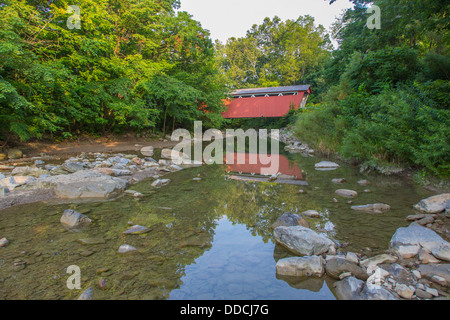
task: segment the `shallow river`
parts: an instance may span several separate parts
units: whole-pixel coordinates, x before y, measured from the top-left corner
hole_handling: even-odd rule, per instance
[[[10,242],[6,248],[0,249],[0,299],[76,299],[85,288],[93,287],[95,299],[248,299],[252,300],[335,299],[333,292],[333,280],[326,277],[301,279],[276,276],[275,266],[278,259],[292,255],[272,240],[272,224],[285,212],[299,213],[311,209],[319,211],[323,217],[307,219],[314,230],[324,232],[342,246],[341,252],[352,251],[369,256],[385,251],[394,232],[399,227],[408,225],[404,218],[413,213],[412,205],[433,194],[400,178],[374,175],[362,175],[355,169],[344,165],[334,171],[316,171],[313,165],[323,159],[295,154],[284,154],[290,171],[301,172],[301,179],[309,185],[299,185],[238,181],[227,179],[227,167],[215,165],[187,169],[168,175],[172,183],[159,189],[151,188],[152,178],[131,187],[146,196],[138,201],[128,195],[112,201],[89,203],[41,203],[24,205],[0,211],[0,237],[7,237]],[[386,213],[372,215],[351,210],[347,200],[334,193],[341,188],[356,190],[359,194],[352,205],[361,205],[380,202],[388,204],[393,208]],[[92,218],[93,223],[81,233],[69,232],[59,222],[62,212],[70,207]],[[66,268],[72,265],[79,266],[82,274],[81,290],[68,290]],[[123,235],[130,222],[151,228],[149,233],[142,235]],[[137,248],[139,253],[128,255],[117,254],[119,246],[126,243]],[[334,178],[346,178],[346,183],[337,186],[330,181]],[[96,244],[89,245],[81,244],[78,239],[95,239]],[[361,186],[356,182],[362,179],[370,180],[369,186]],[[104,279],[106,286],[102,291],[98,285],[99,279]]]

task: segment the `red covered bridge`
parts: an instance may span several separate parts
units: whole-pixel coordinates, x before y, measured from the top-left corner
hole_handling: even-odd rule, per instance
[[[310,85],[298,85],[294,86],[275,87],[265,88],[254,88],[237,90],[232,93],[233,99],[226,102],[228,110],[222,114],[224,118],[259,118],[282,117],[286,115],[292,106],[296,109],[305,106],[309,95],[311,91]]]

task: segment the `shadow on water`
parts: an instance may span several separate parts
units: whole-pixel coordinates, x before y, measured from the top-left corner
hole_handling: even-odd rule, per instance
[[[431,194],[399,178],[362,175],[353,168],[343,166],[333,171],[316,171],[313,166],[320,159],[281,153],[287,174],[307,183],[303,185],[227,180],[231,170],[243,173],[258,173],[256,168],[231,168],[225,165],[213,165],[187,169],[170,174],[171,183],[159,189],[151,187],[152,179],[142,181],[131,188],[145,194],[144,198],[137,200],[129,196],[106,202],[61,204],[41,203],[13,207],[0,212],[0,235],[8,238],[11,244],[0,250],[0,299],[74,299],[85,289],[92,286],[96,299],[281,299],[335,299],[332,290],[333,281],[325,276],[321,278],[297,278],[276,276],[275,265],[278,260],[292,255],[272,240],[272,224],[285,212],[298,213],[313,209],[321,212],[321,218],[308,218],[311,228],[325,233],[337,242],[346,245],[345,250],[361,253],[369,256],[387,249],[390,238],[398,227],[408,225],[404,218],[413,212],[412,205]],[[334,191],[340,188],[352,189],[359,193],[352,206],[380,202],[391,205],[391,210],[377,216],[353,211],[347,199],[339,198]],[[62,227],[59,220],[64,210],[70,208],[77,210],[91,218],[94,223],[80,232],[71,232]],[[66,271],[71,264],[81,268],[82,290],[68,290],[67,283],[69,276]],[[148,233],[141,235],[123,235],[132,223],[151,228]],[[139,249],[134,254],[124,255],[117,253],[119,246],[126,243]],[[335,185],[330,181],[334,178],[347,178],[343,185]],[[370,180],[370,186],[361,186],[356,182],[361,179]],[[82,244],[79,239],[89,239],[91,244]],[[107,286],[98,287],[102,278]]]

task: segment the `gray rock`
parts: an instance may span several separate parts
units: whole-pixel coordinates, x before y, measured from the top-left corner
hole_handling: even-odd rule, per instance
[[[447,242],[447,245],[445,245],[438,247],[434,248],[431,252],[435,257],[441,260],[448,261],[450,262],[450,246]]]
[[[374,285],[366,285],[361,292],[360,296],[361,300],[398,300],[392,293],[383,287],[382,286]]]
[[[133,252],[137,250],[136,248],[130,245],[126,244],[119,246],[118,252],[122,254],[129,253]]]
[[[356,191],[345,189],[339,189],[334,192],[340,196],[348,198],[353,198],[357,197],[358,193]]]
[[[405,299],[411,299],[413,296],[415,292],[415,290],[404,284],[397,284],[395,288],[397,294],[401,297]]]
[[[364,281],[358,279],[352,276],[350,277],[346,277],[344,280],[336,282],[334,285],[336,291],[336,295],[339,300],[362,300],[360,295],[365,285]]]
[[[45,174],[49,174],[50,173],[46,170],[39,168],[27,166],[23,166],[21,167],[17,167],[12,170],[11,174],[15,176],[17,175],[24,176],[31,176],[37,178]]]
[[[318,256],[309,256],[305,257],[292,257],[284,259],[279,260],[276,265],[276,271],[277,275],[302,277],[303,276],[321,276],[324,274],[325,270],[324,266],[325,262],[323,258]]]
[[[370,268],[375,268],[377,265],[387,263],[392,263],[397,262],[398,258],[388,254],[381,254],[376,256],[360,261],[360,265],[369,269]]]
[[[414,206],[415,209],[421,211],[428,213],[438,213],[442,212],[446,209],[447,205],[450,200],[450,193],[445,193],[447,194],[442,194],[430,197],[426,199],[421,200],[419,203]]]
[[[27,176],[11,176],[13,177],[8,177],[1,180],[0,181],[0,187],[4,187],[10,189],[8,190],[12,190],[18,187],[27,184],[29,184],[37,180],[35,177]]]
[[[159,188],[166,185],[170,183],[170,179],[158,179],[154,181],[151,185],[154,187]]]
[[[323,161],[316,164],[315,163],[315,168],[322,169],[335,169],[339,167],[339,164],[333,162],[327,161]]]
[[[450,283],[450,264],[428,264],[424,265],[420,265],[418,269],[422,277],[429,279],[436,275],[440,277],[441,277],[447,281],[447,283]]]
[[[135,225],[133,226],[127,230],[123,232],[123,234],[127,234],[134,235],[143,234],[148,232],[152,230],[150,229],[139,225]]]
[[[447,249],[450,245],[447,241],[443,240],[437,233],[414,222],[410,224],[410,226],[397,229],[390,242],[390,247],[396,251],[401,253],[402,247],[407,247],[411,249],[411,251],[418,253],[421,248],[423,248],[432,253],[441,254],[442,257],[446,257],[446,253],[448,253],[448,249]]]
[[[7,194],[8,192],[9,194],[9,189],[5,187],[0,187],[0,196],[3,196]]]
[[[308,228],[310,227],[308,222],[304,219],[302,215],[290,213],[284,213],[281,217],[276,220],[272,227],[274,229],[280,226],[287,226],[285,227],[292,226],[302,226]]]
[[[341,184],[347,181],[346,180],[345,178],[335,178],[337,179],[332,179],[332,182],[335,184]]]
[[[367,180],[359,180],[357,183],[362,186],[366,186],[370,184],[371,183]]]
[[[389,205],[380,203],[375,203],[377,204],[372,204],[357,206],[352,206],[351,209],[358,211],[376,214],[378,213],[382,213],[391,209],[391,208]]]
[[[318,218],[320,217],[320,213],[316,210],[308,210],[303,212],[302,213],[302,214],[308,217],[314,218]]]
[[[287,227],[280,226],[274,229],[274,237],[277,242],[293,252],[300,255],[310,256],[313,255],[320,255],[329,252],[329,251],[334,252],[336,248],[336,244],[332,240],[309,229],[301,226]]]
[[[74,210],[70,209],[64,211],[63,215],[61,216],[60,221],[64,226],[71,228],[80,228],[85,227],[91,224],[92,220],[86,216]]]
[[[82,163],[80,162],[76,162],[68,161],[61,165],[61,167],[62,169],[70,173],[74,173],[78,171],[83,170],[85,169],[85,165]]]
[[[32,184],[34,188],[53,188],[56,194],[59,198],[72,199],[99,198],[102,199],[110,199],[116,197],[124,192],[128,184],[126,180],[102,174],[94,170],[84,170],[71,174],[54,176],[41,179]]]
[[[421,289],[416,289],[416,291],[415,292],[417,297],[421,299],[431,299],[433,296],[429,293],[428,293],[425,291]]]
[[[339,279],[341,274],[350,272],[353,276],[361,280],[367,280],[368,276],[366,272],[360,267],[354,263],[342,257],[343,258],[336,256],[326,260],[326,271],[327,275],[335,279]]]

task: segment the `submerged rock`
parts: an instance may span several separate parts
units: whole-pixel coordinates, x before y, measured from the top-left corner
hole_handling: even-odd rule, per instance
[[[133,226],[127,230],[123,232],[123,234],[127,234],[134,235],[143,234],[148,232],[152,230],[150,229],[139,225],[135,225]]]
[[[287,227],[282,227],[274,228],[274,238],[279,243],[296,254],[308,256],[315,255],[319,255],[330,252],[335,252],[336,248],[336,244],[332,240],[309,229],[301,226]]]
[[[170,183],[170,179],[158,179],[154,181],[151,185],[154,187],[159,188],[166,185]]]
[[[391,208],[389,205],[380,203],[375,203],[377,204],[372,204],[357,206],[352,206],[351,209],[358,211],[370,213],[382,213],[391,209]]]
[[[93,296],[93,292],[92,287],[90,287],[84,291],[78,298],[77,300],[92,300]]]
[[[308,228],[310,227],[308,222],[304,219],[302,215],[289,213],[284,213],[281,217],[277,219],[277,220],[272,226],[273,230],[274,229],[280,226],[302,226]]]
[[[315,168],[318,170],[323,170],[327,171],[328,170],[332,170],[336,169],[340,167],[339,164],[333,162],[327,161],[323,161],[316,164],[315,163]]]
[[[320,217],[320,213],[316,210],[309,210],[302,212],[303,215],[313,218],[318,218]]]
[[[422,211],[428,213],[439,213],[444,211],[450,200],[450,193],[445,193],[447,194],[442,194],[430,197],[422,200],[417,204],[413,207],[417,210]]]
[[[148,157],[152,157],[154,152],[154,148],[152,146],[148,146],[146,147],[142,147],[140,151],[143,156]]]
[[[340,196],[348,198],[353,198],[357,197],[358,193],[356,191],[345,189],[339,189],[334,192]]]
[[[308,256],[306,257],[292,257],[279,260],[276,265],[276,271],[277,275],[302,277],[307,276],[321,276],[324,274],[325,270],[324,266],[325,262],[323,258],[318,256]]]

